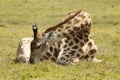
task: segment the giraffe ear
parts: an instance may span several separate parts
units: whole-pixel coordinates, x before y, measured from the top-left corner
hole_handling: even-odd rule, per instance
[[[52,37],[53,33],[53,31],[49,32],[46,36],[47,39],[50,39]]]
[[[52,33],[54,32],[52,31],[48,33],[45,38],[46,38],[46,42],[49,42],[47,43],[51,44],[58,40],[58,36]]]

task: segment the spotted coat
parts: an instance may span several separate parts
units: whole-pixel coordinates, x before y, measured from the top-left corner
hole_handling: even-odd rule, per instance
[[[54,28],[55,27],[51,27],[46,30],[43,34],[41,38],[41,36],[37,36],[37,32],[35,33],[34,34],[34,39],[31,43],[31,52],[30,61],[31,63],[35,63],[36,59],[39,57],[40,60],[44,60],[51,59],[53,61],[57,62],[57,63],[66,65],[69,64],[73,64],[77,63],[81,60],[89,60],[97,62],[101,62],[102,61],[97,59],[96,60],[95,55],[97,51],[97,47],[94,43],[94,41],[90,38],[91,24],[92,23],[90,15],[87,13],[82,11],[79,13],[74,17],[65,23]],[[40,48],[36,48],[36,45],[41,42],[39,40],[47,33],[51,32],[52,31],[53,31],[53,34],[59,34],[58,39],[58,40],[51,44],[47,42],[42,46]],[[73,11],[69,13],[68,14],[64,19],[63,21],[65,20],[76,13],[78,11]]]

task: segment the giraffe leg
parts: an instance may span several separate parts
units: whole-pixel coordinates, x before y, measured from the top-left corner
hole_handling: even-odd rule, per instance
[[[60,57],[62,58],[57,59],[57,63],[59,64],[66,65],[72,64],[73,65],[77,64],[79,61],[79,59],[77,58],[69,58],[69,59],[65,57]]]
[[[56,62],[59,64],[66,65],[70,64],[69,60],[65,57],[63,56],[59,58],[58,58]]]
[[[103,61],[96,58],[95,57],[96,53],[98,49],[96,45],[91,46],[93,47],[88,51],[88,53],[84,58],[88,60],[89,61],[97,62],[101,62]]]
[[[96,62],[102,62],[102,61],[96,58],[95,57],[96,53],[98,50],[97,46],[95,45],[93,40],[91,39],[90,38],[88,42],[87,42],[83,48],[84,52],[85,50],[85,55],[81,58],[84,60]]]
[[[79,58],[72,56],[74,55],[66,54],[61,54],[63,55],[59,55],[59,57],[57,59],[57,63],[60,64],[67,65],[71,64],[74,65],[78,63],[79,62]]]
[[[96,58],[95,57],[97,50],[97,46],[94,45],[94,48],[89,51],[88,54],[89,55],[91,56],[89,57],[91,61],[92,60],[94,62],[101,62],[103,61]]]
[[[94,57],[93,60],[93,62],[101,62],[103,61]]]

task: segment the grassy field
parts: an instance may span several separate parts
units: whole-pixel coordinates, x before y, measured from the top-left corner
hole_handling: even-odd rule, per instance
[[[120,80],[120,0],[1,0],[0,3],[0,80]],[[77,10],[80,9],[87,12],[91,14],[93,22],[91,35],[99,49],[98,53],[97,53],[96,57],[104,61],[101,63],[85,62],[81,62],[77,65],[73,65],[65,66],[59,65],[50,61],[38,62],[37,64],[33,65],[21,63],[18,64],[14,64],[13,60],[15,59],[16,55],[16,51],[18,44],[19,41],[22,37],[31,36],[33,35],[31,27],[32,24],[37,24],[39,27],[39,32],[42,33],[43,31],[49,27],[54,25],[61,21],[61,20],[69,11],[76,10]]]

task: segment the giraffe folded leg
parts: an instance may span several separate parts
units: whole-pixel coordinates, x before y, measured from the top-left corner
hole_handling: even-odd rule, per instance
[[[101,62],[103,61],[96,58],[95,57],[96,53],[98,50],[97,46],[95,45],[93,40],[91,38],[88,43],[86,45],[84,49],[85,50],[87,50],[86,55],[84,55],[82,59],[84,60],[96,62]]]
[[[89,52],[87,53],[90,55],[89,59],[90,57],[93,62],[101,62],[103,61],[96,58],[95,57],[96,53],[98,50],[97,46],[95,45],[93,45],[93,46]]]
[[[67,65],[71,64],[74,65],[78,63],[79,62],[79,58],[73,57],[72,55],[68,54],[62,54],[57,60],[56,62],[59,64]]]
[[[89,61],[97,62],[101,62],[103,61],[96,58],[95,57],[96,53],[98,49],[96,45],[93,45],[91,49],[89,50],[87,55],[84,57]]]

